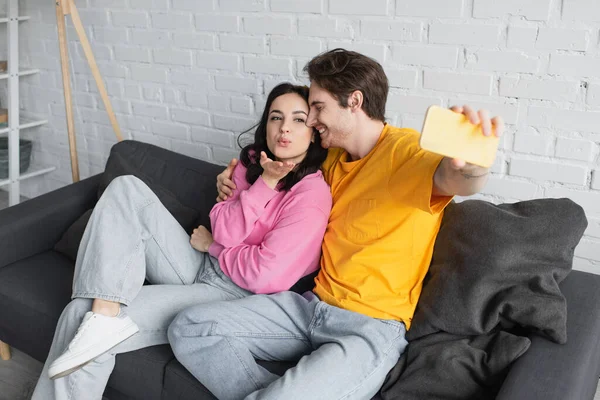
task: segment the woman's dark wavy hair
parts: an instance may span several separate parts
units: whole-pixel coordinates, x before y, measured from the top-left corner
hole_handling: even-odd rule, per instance
[[[260,154],[263,150],[270,159],[276,159],[274,155],[269,149],[267,145],[267,125],[271,106],[275,99],[283,95],[292,93],[300,95],[308,104],[309,89],[305,86],[294,85],[289,83],[282,83],[272,89],[268,96],[260,122],[255,127],[254,142],[243,147],[240,142],[240,138],[245,134],[251,131],[254,127],[242,133],[238,138],[238,143],[242,148],[240,158],[243,165],[247,168],[246,179],[252,185],[264,171],[260,163]],[[315,141],[310,144],[305,158],[296,167],[296,168],[280,181],[278,189],[287,191],[307,175],[317,172],[321,167],[327,156],[327,149],[321,148],[321,141],[319,133],[313,128]]]

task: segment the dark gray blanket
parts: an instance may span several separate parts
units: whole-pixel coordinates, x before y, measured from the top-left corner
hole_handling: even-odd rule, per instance
[[[481,201],[468,201],[448,206],[436,241],[432,263],[407,337],[409,344],[406,352],[388,376],[380,394],[384,400],[487,399],[493,399],[512,362],[524,353],[530,344],[527,334],[538,334],[558,343],[566,343],[566,301],[558,286],[571,270],[574,250],[588,225],[583,209],[569,199],[540,199],[512,204],[495,205]]]

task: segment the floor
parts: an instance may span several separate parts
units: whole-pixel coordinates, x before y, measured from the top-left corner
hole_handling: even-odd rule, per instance
[[[42,368],[42,364],[21,352],[12,348],[12,358],[9,362],[0,360],[0,400],[30,400],[31,395],[36,383],[37,378],[41,372]],[[594,400],[600,400],[600,382],[598,388]]]

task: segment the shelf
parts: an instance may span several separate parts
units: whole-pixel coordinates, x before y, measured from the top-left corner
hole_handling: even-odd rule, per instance
[[[32,17],[28,16],[21,16],[17,18],[19,22],[20,21],[25,21],[30,19]],[[4,16],[0,17],[0,23],[5,23],[9,21],[9,18],[8,18]]]
[[[23,181],[34,177],[49,173],[57,169],[55,168],[57,167],[39,166],[31,165],[26,173],[21,173],[18,179],[19,181]],[[5,179],[0,181],[0,187],[10,184],[10,179]]]
[[[38,73],[41,71],[38,69],[25,69],[27,70],[23,70],[18,73],[18,76],[26,76]],[[0,76],[0,80],[7,79],[8,79],[9,75],[8,73],[1,73]]]
[[[19,130],[35,127],[45,124],[49,121],[45,120],[42,120],[24,117],[22,117],[21,120],[19,127]],[[10,127],[0,128],[0,134],[8,133],[10,129],[8,128]]]

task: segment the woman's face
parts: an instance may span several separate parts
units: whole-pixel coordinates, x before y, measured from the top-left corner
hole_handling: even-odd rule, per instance
[[[314,139],[313,133],[313,129],[306,126],[306,119],[309,111],[307,103],[300,95],[293,93],[289,93],[277,97],[273,102],[269,110],[267,126],[267,145],[270,151],[274,154],[276,159],[280,161],[289,161],[299,164],[305,157],[309,146]]]

